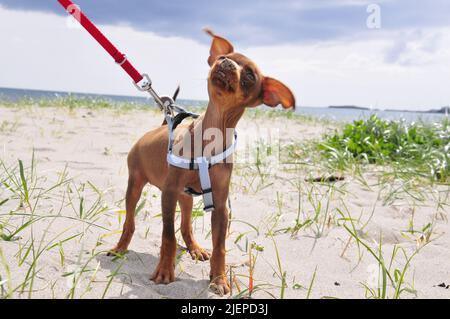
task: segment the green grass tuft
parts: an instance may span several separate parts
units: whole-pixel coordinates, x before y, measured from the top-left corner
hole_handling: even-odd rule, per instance
[[[447,118],[440,123],[431,124],[419,122],[415,123],[407,123],[403,121],[386,121],[374,115],[366,120],[359,120],[345,126],[342,132],[336,132],[325,137],[325,141],[318,143],[318,147],[324,157],[338,168],[343,169],[354,161],[380,165],[391,165],[408,170],[413,170],[420,176],[444,183],[450,179],[450,122]]]

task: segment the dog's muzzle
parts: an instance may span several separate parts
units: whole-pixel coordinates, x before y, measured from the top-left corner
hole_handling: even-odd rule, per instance
[[[222,60],[218,61],[212,73],[211,78],[213,84],[224,90],[232,92],[236,91],[235,90],[236,84],[238,80],[237,72],[237,68],[233,61],[229,59],[225,58]]]

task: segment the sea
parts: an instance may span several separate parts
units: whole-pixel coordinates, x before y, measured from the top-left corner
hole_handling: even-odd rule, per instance
[[[441,122],[444,118],[448,118],[448,114],[428,113],[423,112],[383,110],[377,109],[372,110],[366,109],[348,108],[312,107],[300,106],[295,109],[297,113],[319,119],[324,119],[345,122],[368,118],[374,114],[381,118],[389,120],[404,120],[408,122],[422,121],[427,122]],[[70,96],[77,98],[96,99],[122,103],[133,103],[139,105],[149,105],[149,107],[156,107],[154,101],[150,98],[134,96],[109,95],[66,92],[8,88],[0,88],[0,101],[15,102],[26,99],[33,99],[38,100],[45,99],[62,98]],[[207,101],[195,100],[188,100],[177,100],[177,104],[185,107],[194,106],[198,106],[203,107],[207,105]]]

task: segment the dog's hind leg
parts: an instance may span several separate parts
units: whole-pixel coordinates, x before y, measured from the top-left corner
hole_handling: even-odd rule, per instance
[[[126,252],[127,250],[135,230],[135,212],[136,206],[141,196],[142,190],[146,183],[145,179],[141,177],[139,173],[135,173],[130,171],[127,190],[126,195],[126,218],[123,227],[123,231],[119,241],[115,248],[114,248],[107,254],[109,255]]]
[[[192,259],[204,261],[209,260],[210,254],[197,243],[193,235],[192,224],[192,217],[193,199],[190,195],[181,194],[178,199],[181,211],[181,233],[187,248],[192,258]]]

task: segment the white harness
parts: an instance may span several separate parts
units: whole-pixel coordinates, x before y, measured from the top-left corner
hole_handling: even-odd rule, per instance
[[[200,179],[202,193],[195,192],[192,188],[186,187],[184,191],[191,196],[198,196],[202,195],[204,206],[203,211],[208,212],[215,209],[209,171],[210,168],[215,165],[223,162],[234,153],[237,143],[237,134],[235,130],[234,135],[234,139],[233,144],[221,153],[208,158],[204,156],[190,159],[183,157],[177,156],[173,154],[174,130],[174,117],[166,115],[166,121],[168,125],[169,133],[169,139],[167,159],[168,164],[180,168],[190,170],[198,170]],[[181,113],[183,118],[188,117],[198,117],[198,115],[186,112],[187,113]]]

